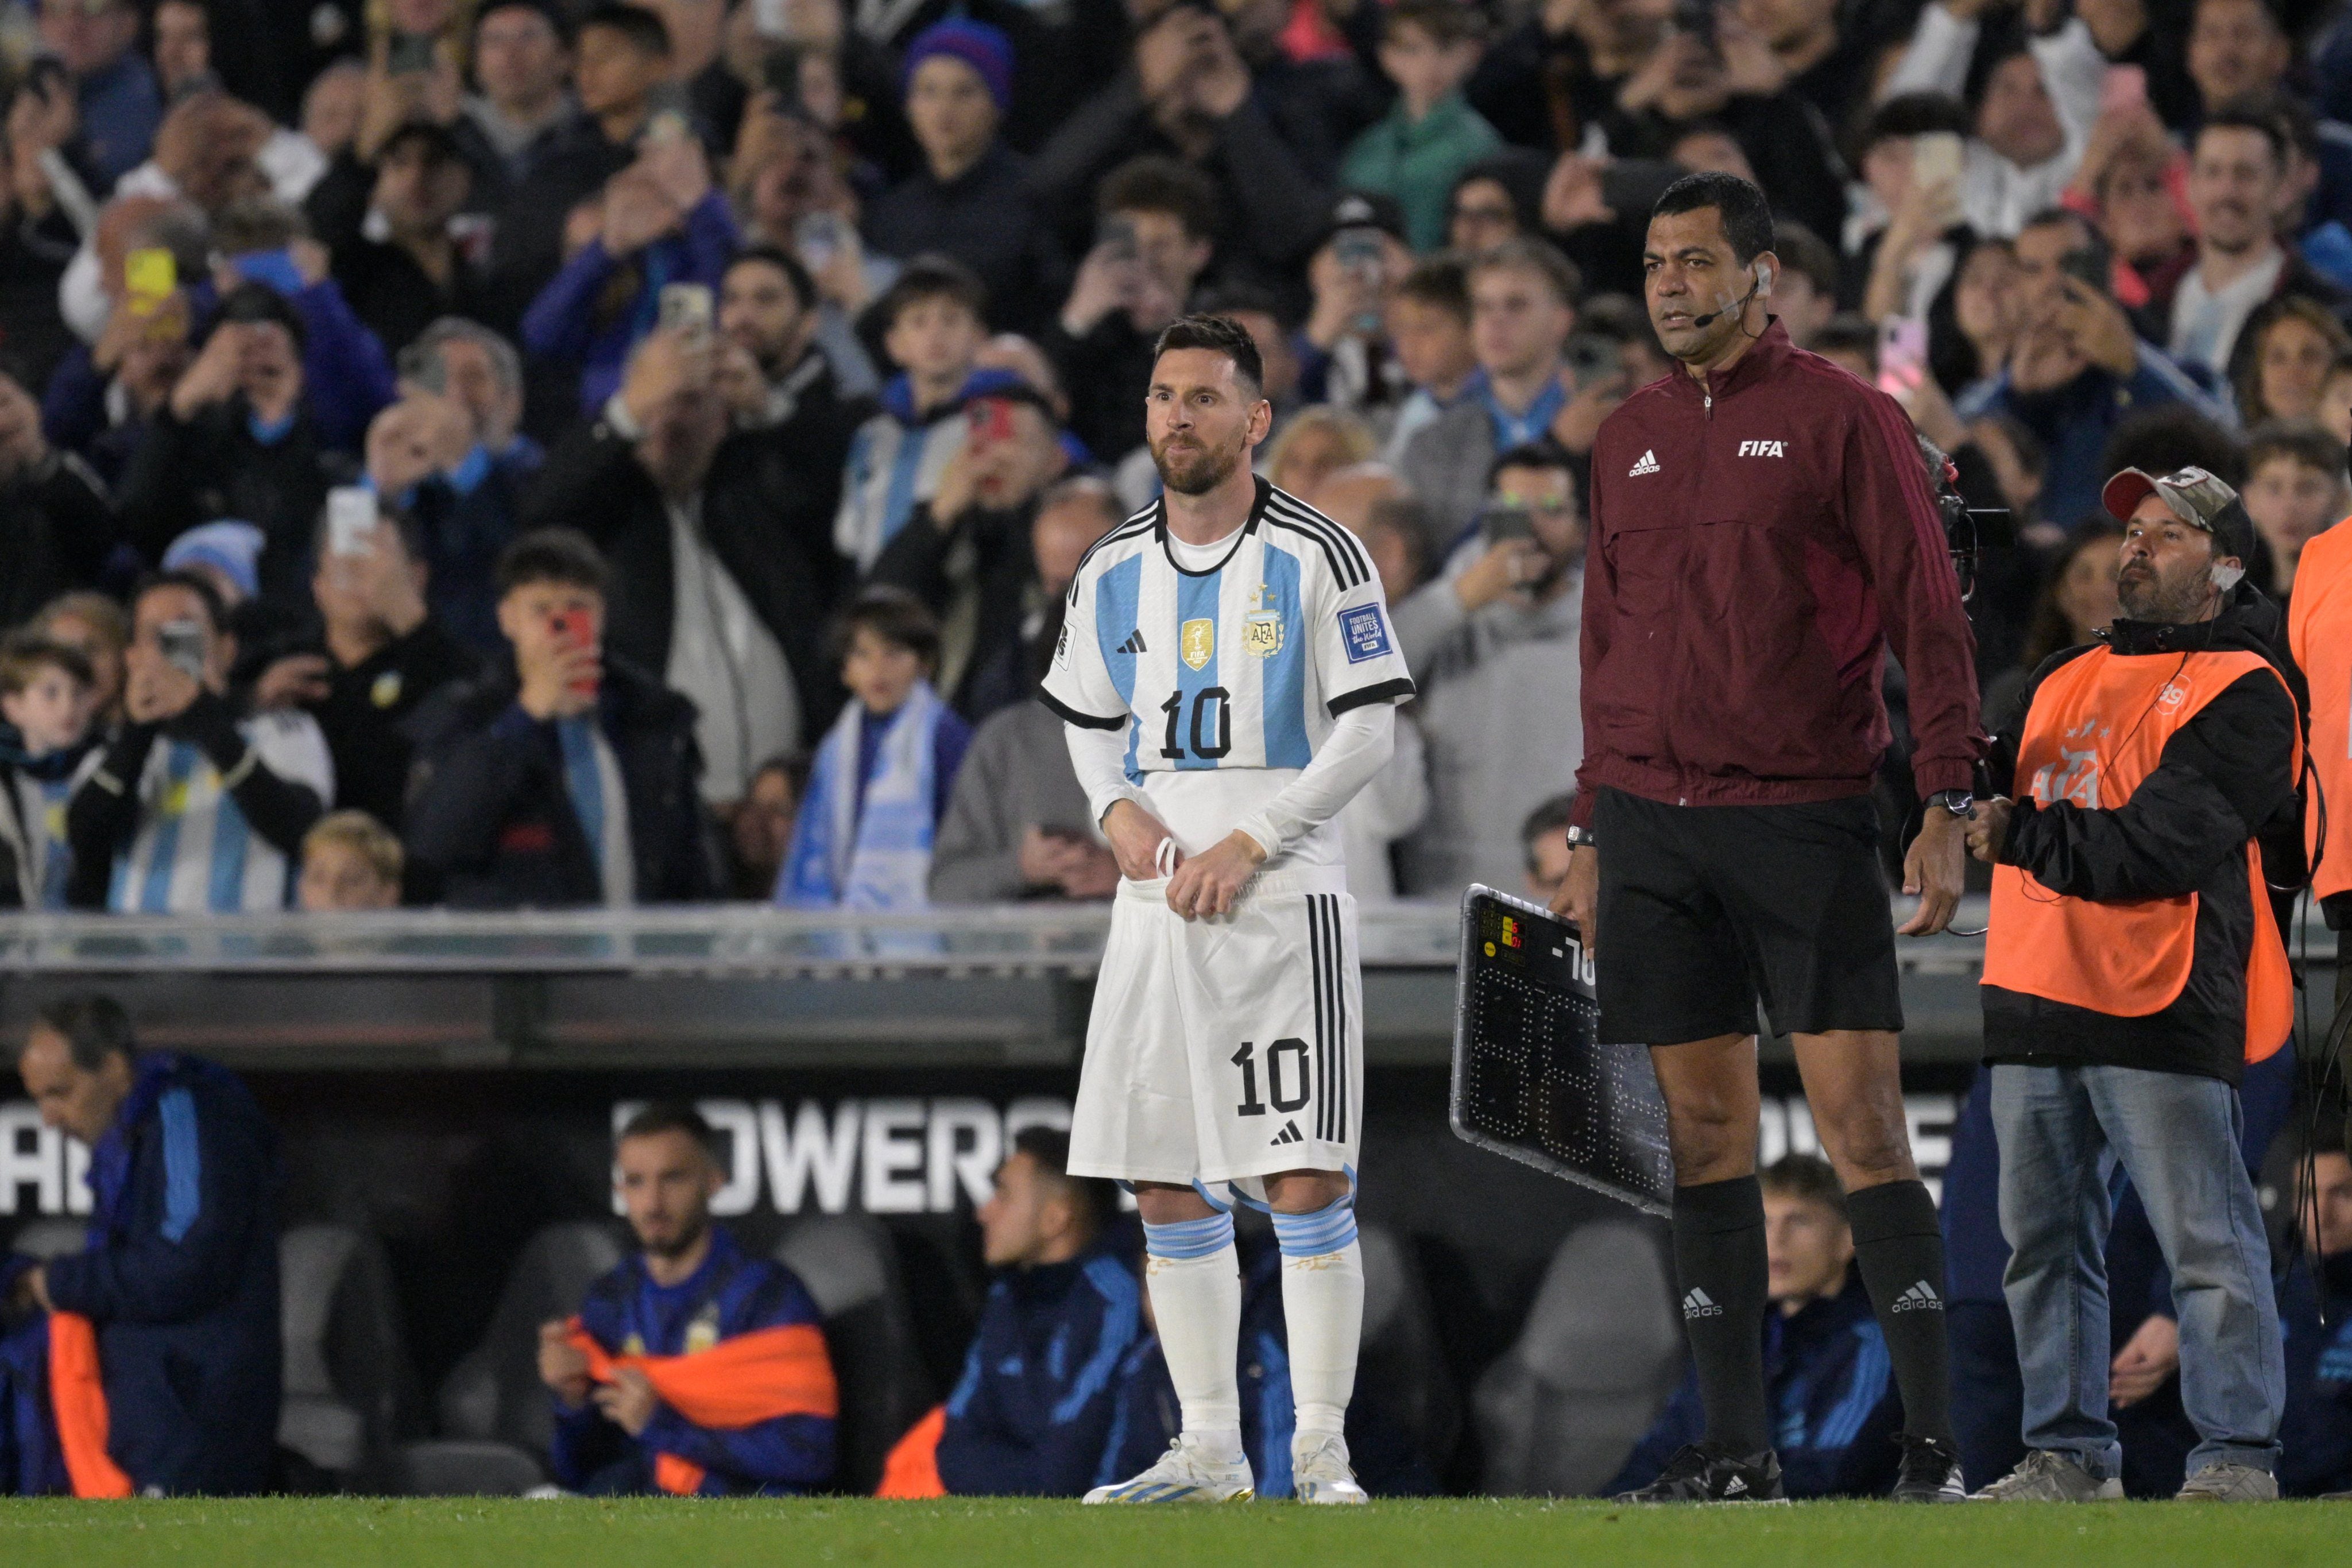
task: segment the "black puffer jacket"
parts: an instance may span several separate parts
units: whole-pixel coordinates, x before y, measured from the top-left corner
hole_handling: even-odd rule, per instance
[[[2198,894],[2192,967],[2180,996],[2153,1015],[2123,1018],[1993,986],[1982,987],[1986,1061],[2036,1065],[2119,1065],[2239,1081],[2243,1066],[2246,962],[2258,918],[2275,919],[2275,911],[2255,907],[2243,855],[2249,839],[2263,841],[2267,880],[2289,885],[2298,873],[2300,819],[2293,752],[2300,724],[2302,681],[2285,653],[2277,608],[2249,585],[2241,585],[2215,620],[2162,626],[2118,619],[2106,638],[2116,654],[2168,656],[2208,651],[2251,651],[2267,659],[2296,691],[2294,697],[2269,671],[2252,671],[2227,687],[2167,740],[2158,763],[2121,806],[2096,810],[2018,799],[2001,857],[2056,893],[2081,898],[2119,901]],[[2016,798],[2019,737],[2036,693],[2053,671],[2093,650],[2087,645],[2061,651],[2036,671],[2015,711],[2000,716],[1988,763],[1995,793]]]

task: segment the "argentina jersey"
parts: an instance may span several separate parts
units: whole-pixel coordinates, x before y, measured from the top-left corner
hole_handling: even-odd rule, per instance
[[[255,831],[218,770],[196,745],[160,735],[149,753],[136,787],[140,802],[138,828],[127,850],[119,854],[110,881],[109,907],[118,913],[179,914],[256,912],[282,909],[290,904],[296,862]],[[333,800],[332,758],[315,720],[299,711],[269,710],[238,723],[257,760],[281,778],[310,788],[323,801]]]
[[[1260,478],[1251,517],[1237,534],[1202,553],[1170,537],[1160,502],[1112,530],[1083,559],[1072,588],[1061,640],[1042,689],[1045,704],[1071,725],[1126,732],[1127,776],[1158,803],[1169,776],[1280,773],[1272,789],[1309,764],[1338,716],[1355,706],[1407,698],[1413,693],[1369,554],[1348,530]],[[1271,791],[1260,787],[1244,792],[1262,800]]]

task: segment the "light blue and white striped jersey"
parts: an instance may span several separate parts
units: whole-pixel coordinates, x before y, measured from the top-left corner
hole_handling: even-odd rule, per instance
[[[289,907],[294,888],[295,862],[254,831],[233,796],[222,791],[220,773],[197,746],[164,736],[156,738],[138,782],[139,826],[127,852],[117,857],[108,903],[115,912],[186,914],[270,911]],[[265,766],[289,781],[310,787],[324,803],[334,800],[333,764],[323,736],[312,716],[298,710],[268,710],[240,721],[237,727]]]
[[[887,544],[907,525],[917,504],[929,501],[949,462],[963,448],[969,426],[956,406],[925,423],[911,423],[887,410],[872,416],[856,431],[846,456],[843,489],[834,528],[836,551],[855,562],[860,574],[869,570]]]
[[[1125,768],[1189,854],[1224,834],[1308,764],[1340,714],[1354,706],[1408,698],[1414,689],[1390,622],[1380,580],[1360,543],[1344,528],[1260,478],[1252,516],[1216,563],[1196,570],[1180,564],[1159,501],[1112,530],[1084,557],[1072,586],[1064,630],[1041,694],[1046,705],[1070,724],[1107,730],[1129,729]],[[1337,861],[1336,845],[1319,845],[1302,859]]]

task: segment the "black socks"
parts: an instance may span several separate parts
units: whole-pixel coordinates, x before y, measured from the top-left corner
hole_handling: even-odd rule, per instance
[[[1950,1415],[1950,1373],[1944,1297],[1946,1291],[1945,1252],[1935,1204],[1923,1182],[1913,1179],[1884,1183],[1848,1194],[1847,1207],[1858,1265],[1884,1335],[1905,1411],[1906,1434],[1935,1439],[1954,1454],[1958,1452]]]
[[[1764,1378],[1761,1322],[1769,1291],[1761,1188],[1756,1176],[1747,1176],[1675,1189],[1672,1225],[1682,1313],[1706,1417],[1706,1438],[1744,1458],[1771,1446]]]

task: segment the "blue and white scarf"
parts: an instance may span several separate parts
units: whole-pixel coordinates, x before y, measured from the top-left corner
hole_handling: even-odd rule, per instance
[[[784,907],[838,907],[886,911],[924,908],[936,830],[936,737],[946,706],[928,682],[919,681],[896,713],[887,717],[861,806],[857,789],[864,725],[868,721],[862,704],[852,700],[819,747],[774,897]]]

